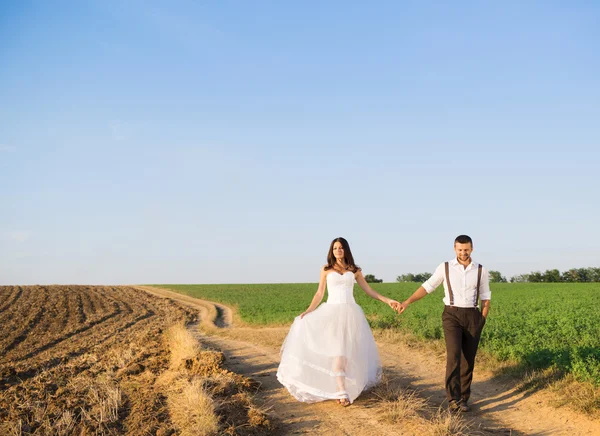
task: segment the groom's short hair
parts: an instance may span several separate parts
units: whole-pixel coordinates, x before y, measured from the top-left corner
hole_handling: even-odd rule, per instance
[[[472,247],[473,244],[472,239],[467,235],[458,235],[455,240],[455,244],[458,243],[464,244],[469,243],[470,243]]]

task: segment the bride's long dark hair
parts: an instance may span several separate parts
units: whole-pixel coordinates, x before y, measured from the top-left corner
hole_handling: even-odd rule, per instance
[[[348,243],[346,239],[342,237],[338,237],[333,240],[330,245],[329,251],[327,257],[327,264],[324,269],[326,270],[333,269],[337,261],[333,253],[333,247],[336,242],[340,242],[344,251],[344,261],[347,266],[347,270],[351,271],[355,273],[361,269],[355,264],[353,256]]]

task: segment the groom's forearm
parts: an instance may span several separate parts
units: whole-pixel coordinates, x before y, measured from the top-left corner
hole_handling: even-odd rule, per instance
[[[410,304],[418,300],[419,300],[427,295],[427,292],[423,286],[421,286],[403,303]]]

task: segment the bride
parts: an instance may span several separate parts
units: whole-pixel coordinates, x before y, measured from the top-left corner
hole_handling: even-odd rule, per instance
[[[331,242],[327,258],[327,264],[321,270],[318,289],[308,309],[295,319],[281,348],[281,360],[277,373],[278,379],[298,401],[311,403],[335,398],[342,406],[348,406],[357,398],[362,391],[376,384],[381,378],[381,364],[379,354],[371,331],[362,309],[354,300],[353,289],[355,281],[370,296],[389,305],[394,310],[401,304],[377,293],[367,283],[360,268],[355,263],[348,243],[344,238],[338,237]],[[326,304],[320,305],[327,285],[328,299]]]

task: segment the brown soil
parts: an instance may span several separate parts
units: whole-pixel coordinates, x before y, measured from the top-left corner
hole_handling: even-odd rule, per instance
[[[156,378],[168,365],[168,352],[163,340],[162,330],[175,322],[193,322],[197,316],[196,312],[171,300],[157,298],[130,287],[78,286],[1,286],[0,292],[0,434],[70,434],[77,429],[77,434],[171,433],[171,425],[164,406],[164,395],[153,386]]]
[[[168,415],[165,411],[163,394],[153,386],[156,377],[168,367],[168,352],[163,340],[162,330],[175,322],[192,322],[197,318],[196,312],[171,300],[156,298],[132,287],[75,286],[2,286],[0,292],[0,434],[70,434],[77,429],[77,434],[114,434],[133,433],[170,434],[172,430]]]
[[[203,340],[222,350],[227,359],[225,365],[232,371],[249,376],[263,384],[255,400],[270,409],[276,420],[276,434],[377,435],[418,434],[434,434],[433,425],[409,423],[391,424],[382,419],[385,405],[375,391],[363,393],[351,407],[343,408],[334,402],[306,404],[295,401],[276,379],[280,345],[287,332],[288,327],[262,328],[235,327],[212,331],[209,336],[204,335]],[[546,391],[520,392],[516,389],[514,380],[499,381],[493,374],[476,368],[471,403],[473,411],[463,416],[469,427],[467,434],[544,435],[600,435],[600,422],[566,408],[552,407],[553,395]],[[384,372],[391,386],[414,389],[429,405],[430,411],[445,406],[443,381],[444,367],[444,354],[424,347],[415,347],[393,337],[377,334],[377,340],[384,367]],[[170,291],[153,288],[152,292],[200,309],[213,322],[223,326],[231,325],[232,312],[220,304],[217,312],[214,303],[190,298]]]
[[[207,325],[226,326],[225,317],[214,305],[207,306],[183,304],[179,301],[155,296],[141,289],[125,286],[74,286],[0,286],[0,435],[136,435],[209,434],[203,427],[210,422],[223,435],[256,436],[270,434],[271,425],[267,415],[253,401],[252,397],[259,387],[259,383],[223,368],[223,353],[207,350],[183,326],[196,330],[200,320]],[[208,407],[200,408],[196,399],[209,396]]]

